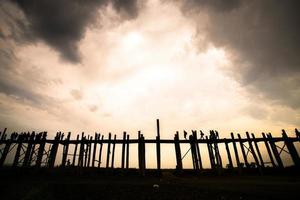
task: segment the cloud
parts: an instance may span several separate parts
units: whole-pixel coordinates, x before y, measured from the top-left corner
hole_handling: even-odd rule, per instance
[[[199,35],[204,36],[206,41],[216,46],[223,48],[230,53],[234,62],[234,66],[230,70],[232,75],[244,86],[250,89],[258,96],[263,95],[263,97],[288,106],[300,109],[300,58],[299,54],[300,50],[300,25],[300,15],[299,10],[300,2],[296,0],[292,0],[275,2],[271,0],[255,0],[251,1],[241,0],[224,1],[218,0],[209,1],[201,0],[199,1],[185,1],[182,8],[183,12],[188,16],[192,17],[196,22],[199,21],[200,13],[205,13],[208,17],[207,23],[198,23],[199,29]]]
[[[83,95],[81,90],[75,89],[73,89],[73,91],[72,89],[70,93],[75,100],[79,100],[83,99]]]
[[[111,3],[117,11],[124,13],[130,17],[136,17],[138,12],[137,0],[131,0],[124,1],[114,0],[42,0],[16,0],[14,1],[24,13],[26,18],[29,22],[29,25],[23,28],[27,34],[32,36],[31,41],[41,40],[48,44],[49,46],[58,51],[63,59],[72,63],[77,63],[81,61],[81,56],[79,50],[78,43],[83,36],[87,27],[91,24],[95,22],[95,19],[98,13],[98,9],[102,6]]]

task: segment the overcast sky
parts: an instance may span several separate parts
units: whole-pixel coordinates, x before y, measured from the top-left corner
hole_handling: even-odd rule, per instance
[[[225,137],[232,131],[245,133],[246,129],[259,134],[263,131],[271,131],[278,136],[283,128],[291,131],[300,125],[300,22],[299,1],[249,0],[213,0],[175,1],[153,0],[145,1],[91,0],[87,1],[73,0],[19,0],[7,1],[0,2],[0,125],[11,130],[47,130],[52,135],[56,131],[95,132],[106,133],[110,131],[121,137],[122,131],[126,130],[135,138],[138,130],[142,130],[146,138],[153,138],[155,134],[155,119],[160,118],[163,138],[171,138],[176,131],[199,129],[205,130],[216,129]]]

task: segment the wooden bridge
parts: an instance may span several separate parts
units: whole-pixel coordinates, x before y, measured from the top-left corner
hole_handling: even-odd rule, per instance
[[[232,169],[236,169],[240,172],[248,168],[255,168],[262,173],[266,167],[266,158],[269,162],[272,168],[284,169],[284,161],[281,157],[282,152],[289,154],[296,168],[300,170],[300,160],[294,142],[300,142],[300,132],[295,128],[295,137],[289,137],[283,129],[282,132],[282,137],[273,137],[270,132],[269,134],[262,133],[262,137],[256,138],[254,134],[250,134],[246,131],[246,137],[243,139],[239,133],[236,138],[232,132],[230,138],[220,139],[217,131],[210,131],[209,136],[204,136],[203,132],[194,130],[188,137],[188,132],[184,132],[185,139],[179,139],[179,131],[174,135],[174,139],[160,139],[160,132],[159,121],[157,118],[157,135],[155,139],[145,139],[144,135],[139,131],[137,139],[130,139],[130,136],[124,131],[122,139],[118,139],[109,132],[107,140],[100,133],[95,133],[94,137],[85,134],[77,135],[76,139],[72,141],[70,131],[65,138],[64,133],[58,132],[54,139],[47,139],[47,132],[43,132],[37,133],[33,132],[11,133],[8,138],[6,127],[0,134],[0,168],[5,166],[10,167],[34,167],[38,168],[42,167],[53,168],[57,160],[59,147],[62,146],[62,152],[60,166],[63,167],[69,166],[101,168],[114,168],[115,156],[115,148],[117,144],[122,145],[121,160],[121,169],[129,169],[130,161],[130,145],[134,144],[138,144],[138,167],[141,173],[145,173],[146,167],[146,153],[145,144],[156,144],[156,169],[159,174],[161,171],[161,144],[174,144],[176,160],[176,170],[180,171],[183,170],[182,159],[190,152],[194,170],[199,171],[203,170],[203,154],[201,149],[198,144],[205,144],[208,154],[211,169],[221,170],[225,168]],[[263,157],[258,144],[264,143],[268,158]],[[188,144],[190,147],[189,151],[182,155],[180,144]],[[225,159],[221,157],[219,145],[224,143],[226,152],[222,155],[227,155]],[[107,148],[105,159],[102,151],[105,143]],[[106,159],[106,166],[101,166],[101,160]],[[248,157],[251,153],[254,162],[249,162]],[[72,152],[68,152],[70,144],[74,147]],[[11,163],[6,162],[9,157],[13,158]],[[224,159],[228,164],[224,167]],[[280,141],[283,146],[279,146]],[[241,154],[241,160],[239,154]]]

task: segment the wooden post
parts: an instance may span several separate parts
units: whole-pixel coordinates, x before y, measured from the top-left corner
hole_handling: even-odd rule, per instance
[[[284,168],[282,161],[280,157],[279,153],[275,144],[275,142],[270,132],[267,136],[269,138],[269,142],[275,158],[277,162],[279,168]]]
[[[89,142],[88,140],[88,146],[87,144],[88,150],[88,156],[87,167],[91,166],[90,165],[91,157],[91,149],[93,138],[91,135]]]
[[[101,140],[99,154],[98,167],[99,169],[101,165],[102,152],[103,144],[104,135],[102,135]]]
[[[141,169],[142,175],[145,175],[146,164],[145,159],[145,139],[142,133],[141,136]]]
[[[19,159],[22,147],[23,144],[22,144],[24,137],[23,133],[22,135],[21,133],[18,137],[17,141],[18,145],[16,151],[16,152],[13,163],[13,167],[17,167],[19,162]]]
[[[108,143],[107,152],[107,153],[106,168],[109,168],[109,162],[110,158],[109,160],[110,155],[110,151],[111,139],[111,133],[109,133]]]
[[[160,150],[161,152],[160,147],[160,128],[159,119],[156,120],[157,128],[156,144],[157,158],[157,166],[158,174],[161,175],[161,154]]]
[[[177,162],[176,169],[177,171],[181,171],[182,169],[182,165],[181,152],[179,140],[179,135],[178,131],[177,131],[174,137],[175,152],[176,156],[176,164]]]
[[[126,156],[126,169],[129,169],[129,154],[130,156],[129,151],[129,135],[127,135],[127,143]]]
[[[86,147],[84,151],[84,167],[87,167],[88,156],[89,146],[89,142],[88,142],[90,138],[89,134],[86,141],[85,139],[85,147]]]
[[[63,168],[65,165],[66,165],[68,153],[69,145],[69,141],[71,136],[71,132],[68,132],[67,138],[62,142],[64,142],[63,146],[63,150],[62,163]]]
[[[5,142],[6,144],[2,153],[2,155],[0,159],[0,168],[3,167],[4,164],[8,153],[9,153],[10,147],[12,143],[11,139],[10,139]]]
[[[246,167],[249,168],[250,166],[247,159],[247,155],[246,155],[243,142],[239,133],[238,135],[237,133],[239,141],[243,157]]]
[[[140,151],[142,151],[141,138],[141,133],[142,132],[138,131],[138,163],[140,171],[141,169],[141,156],[142,152]]]
[[[266,137],[265,133],[262,133],[263,139],[265,140],[263,140],[265,144],[269,157],[273,167],[276,167],[276,165],[273,157],[272,154],[268,141],[267,137]]]
[[[79,135],[77,135],[75,146],[74,150],[73,157],[72,165],[75,166],[76,158],[77,149],[79,140]]]
[[[124,169],[125,163],[125,152],[126,138],[126,133],[124,130],[123,134],[122,149],[122,157],[121,164],[121,168]]]
[[[111,167],[112,168],[114,168],[114,163],[115,151],[116,139],[116,135],[114,135],[114,139],[112,153]]]
[[[2,136],[0,131],[0,136],[1,136],[0,140],[5,140],[6,136],[7,127],[6,129],[5,127],[2,133]],[[0,142],[0,144],[1,144],[1,143]]]
[[[48,159],[48,164],[49,168],[53,168],[55,164],[56,154],[57,156],[57,151],[59,143],[60,138],[61,136],[61,132],[58,132],[56,135],[55,139],[54,139],[50,153],[49,160]]]
[[[233,168],[233,165],[230,151],[227,139],[226,138],[225,145],[225,146],[227,154],[229,165],[228,163],[228,168],[231,168],[229,169]]]
[[[95,165],[96,154],[98,139],[99,141],[99,134],[95,133],[95,140],[93,148],[92,164],[92,167],[96,166]]]
[[[234,135],[231,131],[231,135],[233,147],[235,155],[237,166],[239,170],[239,172],[241,172],[242,166],[241,166],[239,157],[237,148],[236,144],[234,140],[235,140]]]
[[[213,130],[212,132],[214,135],[213,141],[214,141],[215,157],[216,157],[217,165],[219,169],[222,168],[222,161],[221,156],[219,152],[218,143],[219,135],[218,137],[218,132],[216,131],[214,132]]]
[[[30,166],[30,158],[33,144],[34,140],[33,142],[35,136],[35,132],[32,132],[32,133],[29,138],[27,147],[24,158],[23,167],[27,167]]]
[[[287,135],[285,131],[286,130],[282,130],[282,136],[284,140],[284,142],[287,147],[293,161],[295,165],[295,166],[299,168],[300,166],[300,161],[299,156],[295,147],[293,143],[293,141],[291,141],[291,140]]]
[[[195,143],[196,150],[198,163],[200,169],[202,170],[203,168],[202,161],[201,157],[200,150],[197,137],[197,131],[194,131],[193,134],[193,136]]]
[[[211,169],[214,169],[215,167],[215,163],[213,154],[211,146],[210,142],[211,143],[209,138],[206,136],[207,145],[208,149],[209,156],[211,165]]]
[[[261,167],[258,159],[254,150],[251,139],[249,133],[250,132],[246,132],[246,136],[248,141],[250,152],[251,150],[252,155],[257,166],[259,169]]]
[[[264,169],[265,165],[264,167],[264,162],[262,156],[260,152],[260,150],[258,146],[258,142],[257,142],[254,134],[252,133],[251,135],[253,139],[254,143],[258,156],[258,159],[259,157],[261,167],[263,167]]]
[[[82,132],[80,143],[79,156],[78,161],[78,165],[79,167],[83,167],[84,165],[84,147],[85,149],[84,145],[85,147],[84,141],[85,139],[84,132]]]
[[[46,143],[47,132],[44,132],[41,139],[40,138],[39,145],[40,143],[36,162],[36,167],[39,168],[41,166],[44,152],[45,147]]]
[[[193,167],[194,170],[198,170],[199,169],[196,156],[196,150],[194,145],[193,136],[194,135],[190,135],[189,138],[189,140],[191,152]]]

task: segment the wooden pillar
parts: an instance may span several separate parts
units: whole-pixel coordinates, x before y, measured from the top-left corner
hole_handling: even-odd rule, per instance
[[[36,166],[37,168],[41,167],[43,157],[44,153],[44,151],[46,143],[47,132],[44,132],[39,142],[39,148],[36,162]]]
[[[71,132],[68,132],[67,138],[63,141],[63,150],[62,163],[63,168],[65,165],[66,165],[68,153],[69,145],[69,141],[71,136]]]
[[[5,140],[6,138],[6,134],[7,128],[4,128],[3,132],[1,133],[0,131],[0,140]],[[1,144],[1,143],[0,142],[0,144]]]
[[[156,120],[157,129],[156,144],[157,160],[157,166],[158,174],[161,175],[161,156],[160,141],[160,128],[159,119]]]
[[[88,146],[87,144],[88,150],[88,156],[87,167],[90,167],[91,155],[91,153],[92,149],[91,151],[92,147],[91,149],[92,145],[93,137],[91,136],[89,141],[88,142]]]
[[[235,140],[234,135],[235,134],[231,133],[232,142],[235,155],[237,166],[239,170],[239,172],[241,172],[242,166],[241,166],[239,157],[237,148]]]
[[[249,163],[247,159],[247,156],[245,151],[243,142],[241,137],[239,133],[238,135],[237,133],[239,141],[241,150],[245,164],[248,169],[250,167]]]
[[[61,132],[60,132],[58,133],[57,133],[52,145],[52,148],[51,149],[49,158],[48,163],[49,168],[53,168],[55,164],[55,161],[57,153],[59,142],[61,136]]]
[[[35,136],[35,132],[32,132],[32,133],[29,138],[27,147],[24,158],[23,167],[27,167],[30,166],[30,158],[33,144],[34,140],[33,142]]]
[[[299,156],[295,147],[292,140],[288,137],[285,131],[286,130],[282,130],[282,135],[284,142],[287,147],[293,161],[295,165],[295,166],[299,168],[300,166],[300,161]]]
[[[5,146],[3,151],[2,154],[2,155],[0,159],[0,168],[3,167],[4,164],[7,156],[9,152],[12,142],[10,138],[9,140],[3,141],[5,142]]]
[[[229,169],[233,168],[233,165],[230,151],[227,139],[225,141],[225,146],[227,154],[229,165],[228,163],[228,168],[231,168]]]
[[[214,135],[213,141],[214,143],[215,156],[216,158],[218,168],[222,168],[222,161],[218,146],[218,138],[219,140],[218,136],[218,132],[216,131],[217,132],[212,131],[212,132]]]
[[[261,166],[258,159],[253,147],[252,142],[250,137],[249,132],[246,132],[246,136],[248,141],[250,151],[251,151],[253,157],[256,164],[258,168],[261,168]]]
[[[107,155],[106,164],[106,168],[109,168],[110,152],[111,138],[111,133],[109,133],[108,143],[107,150]]]
[[[181,152],[179,140],[179,135],[178,131],[177,131],[174,137],[175,152],[176,156],[176,161],[177,165],[176,166],[176,170],[181,171],[182,169],[182,165]]]
[[[92,163],[92,167],[96,166],[95,165],[96,154],[98,139],[99,141],[99,134],[95,133],[95,140],[93,148]]]
[[[129,151],[129,135],[127,135],[127,143],[126,156],[126,169],[129,169],[129,154],[130,156]]]
[[[194,131],[193,133],[193,137],[195,142],[196,152],[199,167],[202,171],[203,168],[201,156],[200,150],[197,137],[197,131]]]
[[[252,133],[251,135],[253,139],[254,144],[256,149],[257,155],[258,153],[258,159],[259,157],[261,167],[263,167],[264,169],[265,165],[264,167],[264,162],[262,156],[260,152],[260,150],[258,146],[258,142],[257,142],[254,134]]]
[[[272,154],[268,141],[268,139],[265,134],[266,133],[262,133],[263,139],[264,142],[266,147],[267,151],[268,154],[273,167],[276,167],[276,165],[273,157]]]
[[[114,139],[112,151],[112,157],[111,164],[111,168],[114,168],[114,163],[115,151],[116,139],[116,135],[114,135]]]
[[[81,136],[80,145],[79,153],[78,164],[79,167],[83,167],[84,165],[84,148],[85,144],[84,139],[85,141],[84,131]]]
[[[101,140],[99,152],[98,168],[100,168],[101,164],[102,157],[102,153],[103,143],[104,135],[102,135]]]
[[[75,141],[75,146],[74,150],[73,157],[72,165],[75,166],[76,158],[77,154],[76,156],[77,150],[77,149],[79,141],[79,135],[77,135],[76,142]],[[79,166],[79,162],[78,160],[78,164]]]
[[[87,167],[88,156],[89,146],[89,142],[90,136],[88,135],[87,139],[85,141],[85,147],[86,147],[84,151],[84,167]]]
[[[18,137],[17,141],[18,145],[16,151],[13,163],[13,167],[17,167],[19,162],[19,159],[22,148],[24,136],[23,134],[20,134]]]
[[[144,176],[145,172],[146,166],[145,155],[145,139],[142,133],[141,136],[141,171]]]
[[[123,134],[122,149],[122,157],[121,164],[121,168],[124,169],[125,163],[125,152],[126,138],[126,133],[124,130]]]
[[[277,162],[279,168],[284,168],[283,163],[280,157],[279,153],[275,144],[275,142],[270,132],[267,136],[269,140],[270,145],[273,152],[275,158]]]
[[[196,148],[194,134],[192,135],[190,135],[189,138],[191,149],[193,163],[194,169],[198,171],[199,169],[199,165],[198,161]]]
[[[211,165],[211,169],[214,169],[215,167],[215,163],[214,156],[212,151],[210,139],[206,136],[207,145],[209,156],[210,161]]]

